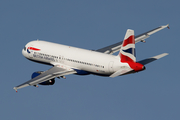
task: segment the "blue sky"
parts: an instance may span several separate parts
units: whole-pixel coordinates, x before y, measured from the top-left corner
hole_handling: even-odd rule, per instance
[[[8,120],[12,119],[16,120],[21,119],[32,120],[57,120],[55,119],[67,120],[152,120],[156,119],[161,120],[180,120],[180,107],[179,100],[180,102],[179,56],[178,49],[180,44],[179,39],[180,16],[179,15],[180,10],[179,6],[180,2],[177,0],[153,0],[149,1],[139,0],[75,0],[56,0],[52,1],[42,0],[33,0],[29,1],[19,0],[0,0],[0,47],[1,65],[0,69],[1,77],[0,91],[1,89],[0,106],[0,118],[4,120]],[[31,87],[20,89],[17,94],[12,88],[30,79],[31,74],[35,71],[40,71],[49,69],[52,66],[48,66],[32,62],[24,58],[21,52],[25,44],[32,40],[39,39],[62,44],[88,49],[98,49],[123,40],[126,31],[128,28],[135,30],[135,34],[137,35],[162,25],[170,24],[170,29],[165,29],[157,33],[146,39],[146,43],[136,43],[137,61],[166,52],[170,54],[159,60],[147,65],[145,71],[134,74],[113,78],[103,77],[91,75],[86,76],[68,75],[66,80],[62,79],[57,79],[55,85],[51,86],[40,86],[39,88]]]

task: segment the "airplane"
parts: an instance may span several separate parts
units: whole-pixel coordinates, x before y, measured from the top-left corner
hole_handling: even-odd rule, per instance
[[[88,50],[70,46],[39,40],[32,41],[26,44],[22,52],[23,56],[29,60],[35,62],[53,66],[49,70],[45,71],[37,71],[32,74],[32,79],[28,81],[13,88],[17,93],[17,89],[23,88],[29,86],[33,86],[38,87],[38,84],[43,85],[53,85],[55,82],[55,78],[67,78],[64,76],[72,74],[83,75],[95,74],[93,75],[105,76],[113,78],[119,76],[125,75],[138,72],[145,70],[145,65],[156,60],[168,55],[168,53],[164,53],[159,55],[142,60],[137,62],[136,59],[135,47],[135,43],[140,42],[145,42],[145,39],[151,35],[165,28],[169,28],[169,24],[167,25],[161,26],[149,31],[139,35],[134,36],[134,30],[128,29],[126,33],[123,41],[119,42],[97,50]],[[113,55],[113,53],[119,52],[119,55]]]

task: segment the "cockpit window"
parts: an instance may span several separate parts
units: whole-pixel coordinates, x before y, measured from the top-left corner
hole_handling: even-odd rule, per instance
[[[24,47],[24,51],[26,51],[26,47]]]

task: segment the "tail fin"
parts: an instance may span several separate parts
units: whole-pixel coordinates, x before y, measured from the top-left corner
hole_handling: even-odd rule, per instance
[[[124,38],[124,40],[120,50],[119,55],[121,59],[121,62],[136,62],[135,47],[135,41],[134,34],[134,30],[132,30],[128,29]]]

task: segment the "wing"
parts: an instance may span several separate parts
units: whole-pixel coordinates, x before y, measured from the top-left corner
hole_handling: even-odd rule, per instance
[[[14,89],[17,91],[17,89],[18,89],[29,86],[33,86],[43,82],[54,78],[56,77],[72,74],[77,72],[72,69],[69,69],[63,68],[59,66],[55,66],[50,69],[44,72],[38,76],[24,83],[13,88]]]
[[[140,42],[140,41],[144,42],[145,39],[149,37],[151,37],[149,36],[167,27],[169,28],[169,24],[167,25],[158,27],[154,29],[139,35],[135,36],[135,43]],[[96,51],[108,54],[112,54],[120,50],[121,46],[121,45],[123,41],[122,41],[120,42],[119,42],[109,46],[96,50]]]

